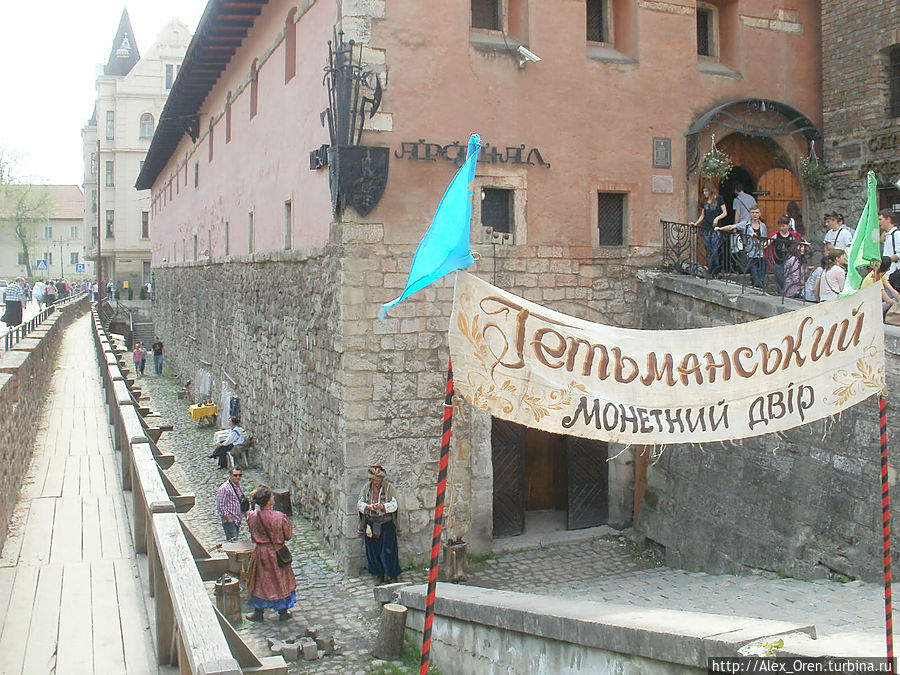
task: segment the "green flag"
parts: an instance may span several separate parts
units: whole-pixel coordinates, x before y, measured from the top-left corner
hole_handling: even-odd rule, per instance
[[[867,177],[867,202],[858,223],[848,255],[848,267],[845,285],[840,297],[851,295],[859,289],[863,279],[856,268],[867,266],[873,261],[881,262],[881,246],[876,194],[877,186],[877,181],[873,171],[869,171]]]

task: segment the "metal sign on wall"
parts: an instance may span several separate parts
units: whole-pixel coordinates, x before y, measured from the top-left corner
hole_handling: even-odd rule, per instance
[[[395,150],[394,156],[399,159],[430,161],[449,161],[460,167],[466,160],[467,143],[454,142],[446,144],[427,142],[425,138],[417,141],[403,141],[399,150]],[[515,146],[493,146],[489,143],[483,142],[479,163],[488,164],[535,165],[551,168],[550,162],[545,161],[539,149],[534,147],[526,150],[526,145],[522,144]]]
[[[738,439],[782,431],[835,414],[884,390],[884,342],[880,285],[873,285],[850,296],[769,318],[737,325],[689,330],[633,330],[592,323],[541,306],[499,289],[468,273],[459,272],[449,337],[456,389],[468,403],[496,417],[548,432],[611,442],[645,444],[698,443]]]

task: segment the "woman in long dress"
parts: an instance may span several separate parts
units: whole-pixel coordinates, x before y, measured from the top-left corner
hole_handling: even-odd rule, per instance
[[[268,608],[278,610],[279,620],[284,621],[291,617],[289,610],[296,602],[296,580],[291,566],[281,567],[277,563],[276,551],[284,545],[292,536],[292,522],[282,512],[274,510],[274,494],[268,486],[261,484],[250,493],[250,500],[260,508],[247,514],[248,529],[256,547],[252,555],[248,572],[248,592],[250,596],[248,603],[255,611],[247,616],[247,620],[260,622],[264,620],[264,610]]]
[[[360,533],[364,535],[366,566],[369,572],[376,576],[379,584],[388,581],[395,581],[401,574],[399,560],[396,521],[398,503],[391,484],[386,479],[386,471],[381,465],[374,465],[369,468],[367,481],[361,488],[358,499],[359,525]]]

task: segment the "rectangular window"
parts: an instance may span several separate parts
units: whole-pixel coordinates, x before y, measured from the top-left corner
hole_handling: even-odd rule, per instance
[[[296,75],[296,24],[294,20],[296,9],[292,9],[287,15],[285,29],[285,85]]]
[[[90,175],[96,175],[97,171],[97,153],[93,151],[90,155]]]
[[[167,90],[172,88],[174,81],[175,68],[173,64],[165,64],[165,87]]]
[[[893,118],[900,117],[900,45],[896,45],[890,49],[888,78],[890,99],[889,104],[888,116]]]
[[[292,229],[293,225],[292,210],[292,200],[288,200],[284,202],[284,246],[285,250],[290,250],[292,247]]]
[[[471,0],[471,27],[476,28],[498,30],[502,30],[502,0]]]
[[[198,237],[196,234],[192,236],[193,252],[193,260],[197,261],[198,257]]]
[[[79,262],[79,253],[75,252],[70,252],[70,265],[77,265]]]
[[[148,211],[141,211],[141,239],[149,239],[149,217],[150,215]]]
[[[599,192],[598,197],[598,216],[599,246],[620,246],[624,244],[625,217],[625,206],[627,194],[621,193],[607,193]]]
[[[79,227],[77,226],[70,226],[70,238],[73,239],[77,239],[79,236]]]
[[[698,6],[696,10],[697,28],[697,51],[698,55],[712,57],[716,56],[715,43],[715,10],[710,7],[704,7]]]
[[[226,256],[230,255],[230,225],[229,221],[225,221],[224,226],[224,234],[225,254]]]
[[[231,128],[232,114],[231,109],[232,105],[231,96],[231,92],[229,92],[227,98],[225,106],[225,141],[227,145],[231,140]]]
[[[105,185],[108,187],[114,187],[114,161],[105,161]]]
[[[43,260],[45,260],[48,267],[48,271],[53,262],[53,256],[52,252],[44,252],[43,256],[44,256]]]
[[[587,32],[586,37],[588,41],[605,42],[609,42],[609,28],[608,5],[608,0],[586,0],[586,24]]]
[[[251,210],[248,214],[248,253],[253,253],[254,249],[254,214]]]
[[[26,255],[22,252],[18,253],[18,257],[17,264],[20,265],[26,265]]]
[[[249,104],[250,110],[250,119],[254,118],[257,114],[258,110],[258,73],[256,65],[256,60],[254,60],[251,72],[250,91],[250,100]]]
[[[91,189],[91,212],[96,214],[98,205],[97,202],[97,196],[98,194],[96,189]]]
[[[194,187],[197,188],[199,187],[199,162],[195,162],[194,169]]]
[[[495,188],[482,188],[481,223],[484,228],[492,228],[493,232],[510,234],[512,230],[513,198],[514,190]]]
[[[106,231],[105,238],[114,238],[114,210],[106,210]]]
[[[214,127],[211,122],[209,127],[208,140],[208,161],[212,163],[214,156]]]
[[[106,140],[113,140],[115,137],[115,112],[111,110],[106,112]]]
[[[53,226],[45,226],[44,229],[44,238],[50,240],[48,239],[52,239],[53,234],[52,227]]]

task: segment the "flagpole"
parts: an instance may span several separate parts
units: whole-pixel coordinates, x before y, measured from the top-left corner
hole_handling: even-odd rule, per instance
[[[444,502],[448,466],[452,421],[454,385],[453,381],[452,362],[448,357],[448,367],[445,396],[438,479],[430,566],[426,600],[424,625],[421,654],[420,675],[426,675],[429,669],[432,628],[438,571],[440,546],[443,522]]]
[[[879,398],[881,459],[882,506],[883,518],[883,548],[885,616],[886,646],[886,652],[889,663],[893,664],[894,653],[893,642],[892,609],[892,601],[891,544],[891,521],[888,472],[886,401],[885,395],[881,394]],[[890,672],[894,672],[893,665]]]

